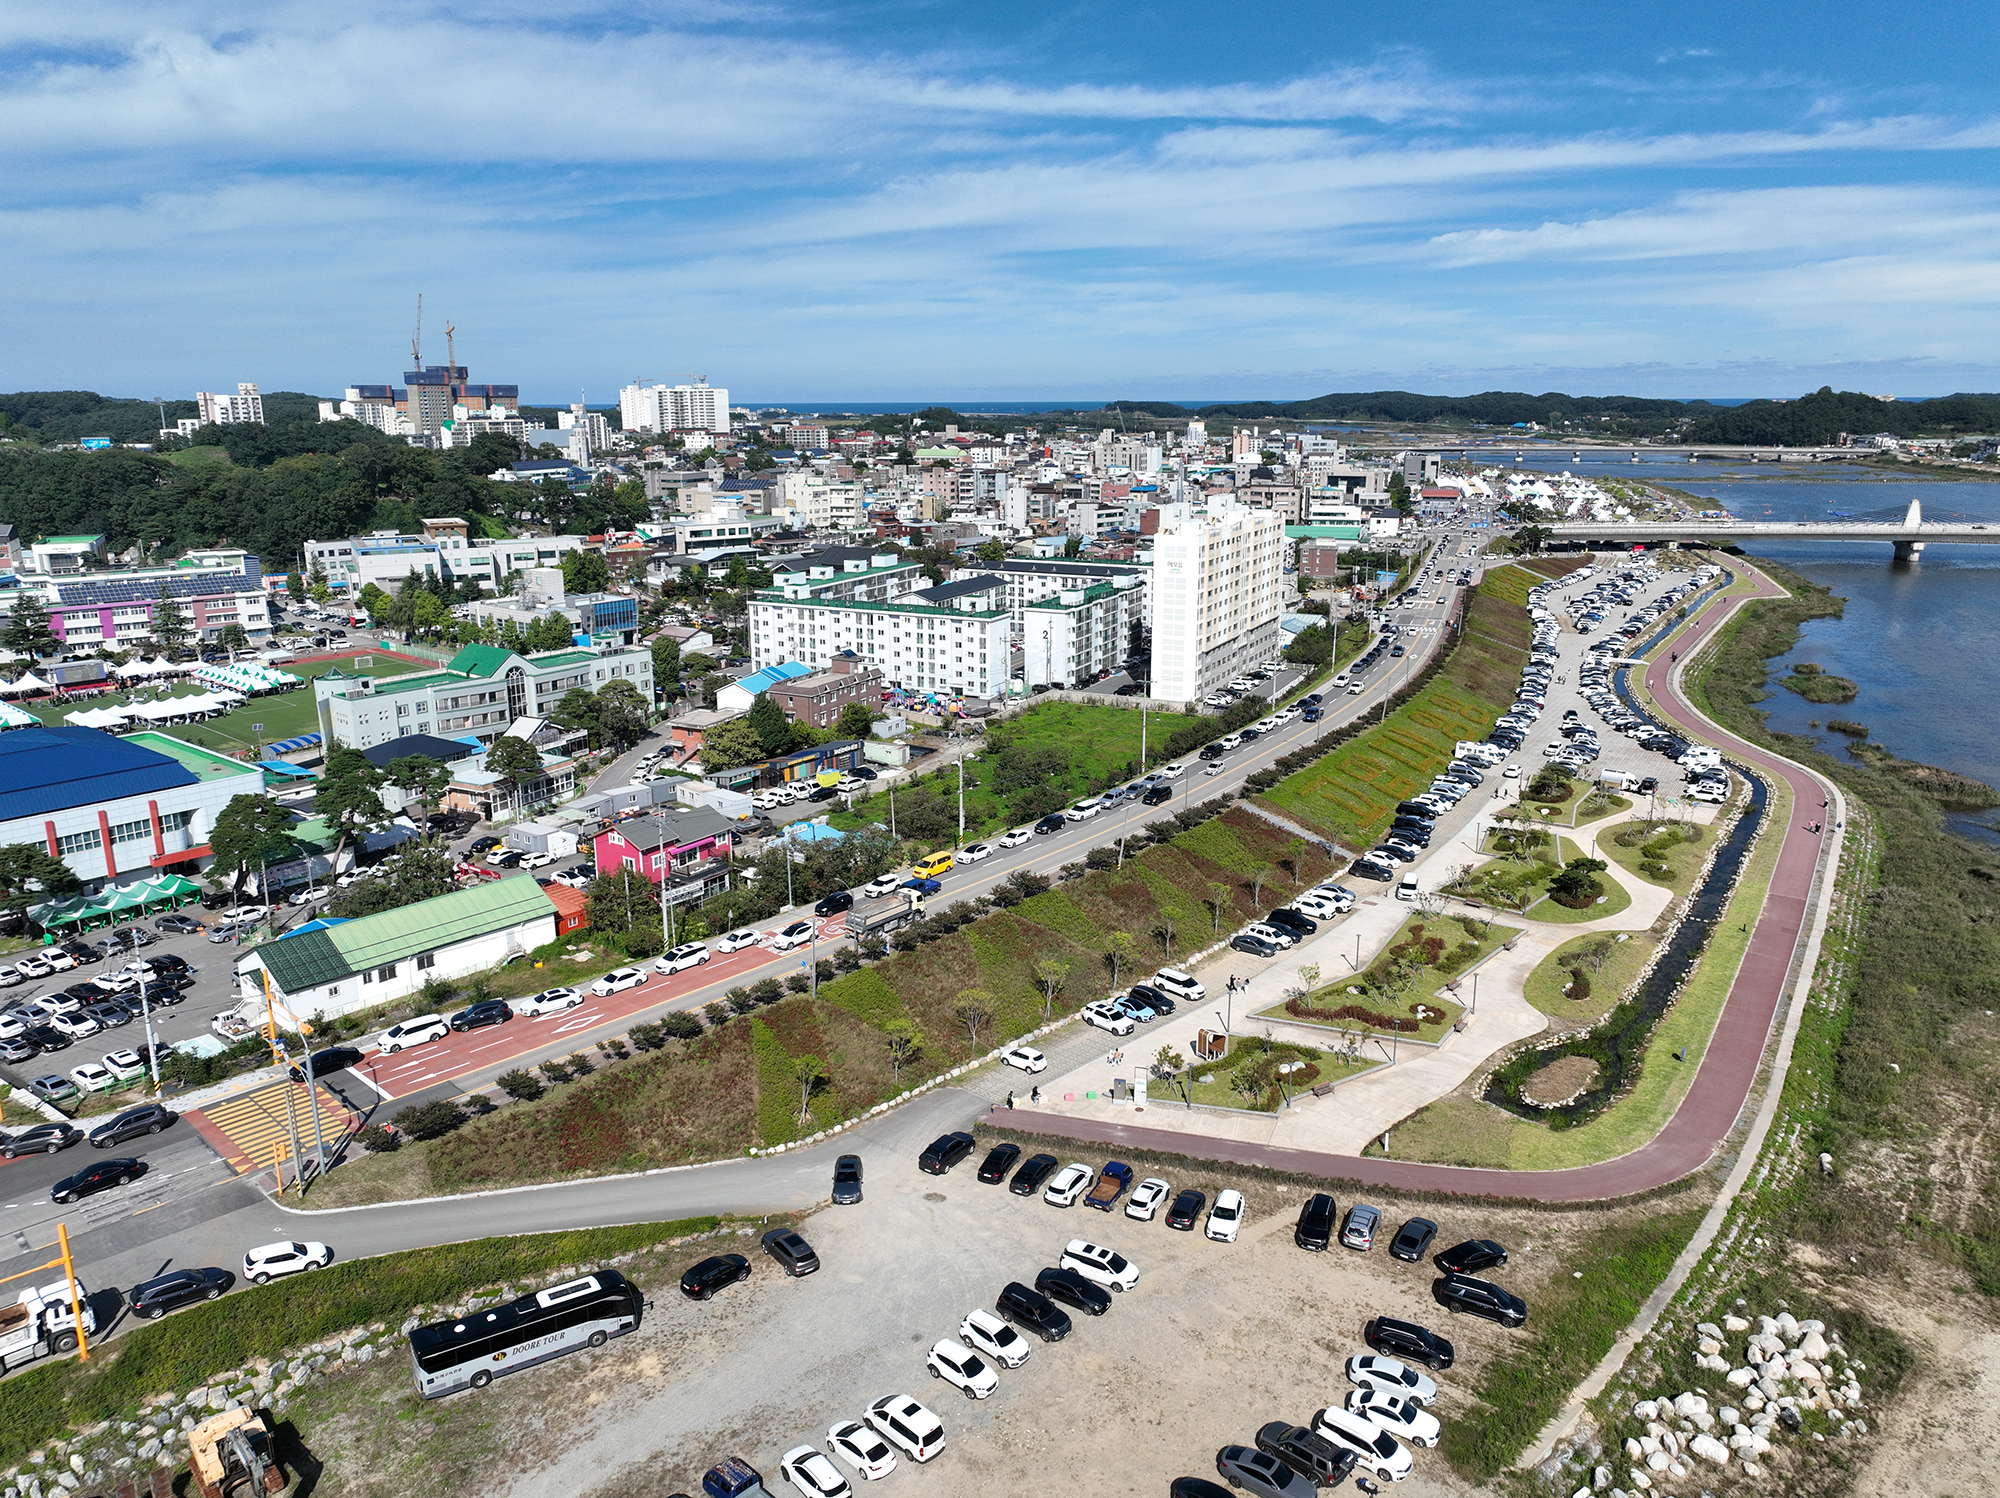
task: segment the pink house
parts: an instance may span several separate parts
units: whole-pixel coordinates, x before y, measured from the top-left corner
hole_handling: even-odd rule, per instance
[[[594,840],[595,865],[599,874],[613,874],[629,868],[656,883],[670,866],[676,882],[692,876],[726,872],[728,854],[739,824],[707,807],[661,809],[657,814],[625,820],[597,834]]]

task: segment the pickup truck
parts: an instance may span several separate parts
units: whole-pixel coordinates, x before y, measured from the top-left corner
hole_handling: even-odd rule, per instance
[[[1134,1173],[1130,1166],[1114,1160],[1108,1162],[1101,1173],[1096,1184],[1086,1198],[1086,1205],[1108,1213],[1132,1183]]]
[[[705,1474],[701,1484],[704,1493],[710,1498],[768,1498],[767,1490],[762,1485],[761,1475],[744,1459],[732,1456]]]

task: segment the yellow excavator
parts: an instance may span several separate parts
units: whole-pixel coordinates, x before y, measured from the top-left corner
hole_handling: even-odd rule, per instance
[[[256,1495],[279,1495],[289,1493],[293,1487],[276,1455],[268,1419],[261,1411],[237,1407],[208,1418],[189,1432],[190,1471],[200,1498],[252,1498]]]

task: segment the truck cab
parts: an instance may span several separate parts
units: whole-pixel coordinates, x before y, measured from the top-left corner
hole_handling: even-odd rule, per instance
[[[1108,1213],[1122,1194],[1130,1187],[1133,1177],[1131,1166],[1113,1160],[1107,1162],[1090,1194],[1086,1198],[1086,1204]]]
[[[13,1304],[0,1306],[0,1373],[45,1356],[75,1351],[79,1343],[69,1281],[61,1280],[40,1287],[22,1289]],[[85,1287],[79,1281],[76,1286],[77,1301],[82,1304],[84,1333],[93,1334],[98,1330]]]

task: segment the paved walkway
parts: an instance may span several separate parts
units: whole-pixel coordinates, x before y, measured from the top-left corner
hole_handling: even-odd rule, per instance
[[[1819,821],[1824,788],[1811,773],[1734,737],[1698,714],[1682,695],[1677,655],[1649,664],[1643,682],[1662,715],[1792,791],[1794,809],[1787,826],[1773,821],[1764,834],[1781,839],[1771,886],[1717,1025],[1689,1091],[1665,1128],[1645,1145],[1617,1159],[1566,1170],[1527,1173],[1363,1158],[1351,1150],[1289,1143],[1287,1139],[1202,1138],[1167,1126],[1151,1112],[1114,1119],[1017,1112],[1003,1120],[1016,1127],[1098,1141],[1108,1146],[1191,1154],[1373,1186],[1549,1201],[1599,1200],[1634,1194],[1681,1178],[1706,1163],[1736,1124],[1754,1081],[1790,967],[1805,930],[1822,841],[1806,824]],[[1675,645],[1707,634],[1750,598],[1784,596],[1783,590],[1753,571],[1754,592],[1713,599],[1698,611]],[[1614,927],[1643,926],[1636,880],[1634,908],[1601,924]],[[1546,928],[1560,940],[1600,925],[1593,922]],[[1371,1126],[1372,1110],[1356,1107],[1350,1133]],[[1384,1113],[1393,1105],[1392,1089],[1377,1082]],[[1354,1106],[1341,1095],[1363,1084],[1356,1082],[1333,1095],[1344,1105]],[[1651,891],[1664,904],[1667,891]]]

